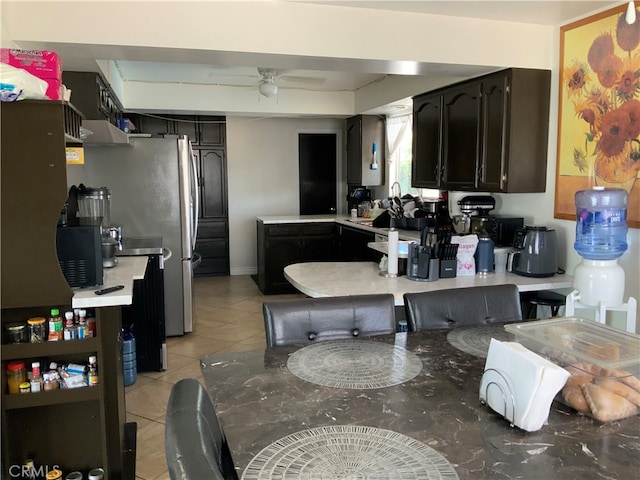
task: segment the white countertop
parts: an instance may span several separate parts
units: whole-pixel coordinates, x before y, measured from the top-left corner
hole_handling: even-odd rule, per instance
[[[72,308],[84,308],[101,307],[123,305],[129,305],[132,303],[133,287],[134,280],[143,279],[145,275],[148,258],[147,256],[136,256],[132,257],[118,257],[118,264],[114,267],[104,269],[103,286],[97,287],[86,288],[75,290],[72,299]],[[99,289],[111,287],[116,285],[124,285],[124,289],[102,295],[96,295],[94,292]]]
[[[368,294],[390,293],[394,295],[396,306],[404,305],[403,293],[433,291],[452,288],[460,288],[506,284],[515,284],[521,292],[573,288],[573,277],[565,274],[542,278],[525,277],[508,272],[500,274],[479,275],[442,279],[432,282],[421,282],[409,280],[405,276],[390,278],[380,276],[378,264],[371,262],[311,262],[290,265],[284,268],[284,276],[298,290],[311,297],[323,297]]]

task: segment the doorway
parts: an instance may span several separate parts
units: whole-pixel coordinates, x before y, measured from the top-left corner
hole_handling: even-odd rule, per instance
[[[298,133],[299,175],[299,201],[300,215],[335,214],[337,210],[337,157],[338,135],[334,133]]]

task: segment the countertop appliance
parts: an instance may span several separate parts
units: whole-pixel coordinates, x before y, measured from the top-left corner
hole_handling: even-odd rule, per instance
[[[493,217],[488,213],[495,208],[495,199],[490,196],[475,195],[473,196],[465,196],[457,202],[463,218],[454,220],[456,226],[462,224],[469,231],[464,233],[476,234],[485,232],[490,233],[494,230]]]
[[[57,227],[56,236],[56,248],[60,267],[67,282],[71,288],[81,288],[102,285],[103,281],[103,259],[101,247],[101,234],[100,219],[86,219],[74,219],[70,222]]]
[[[120,148],[105,146],[86,146],[85,151],[85,165],[68,167],[68,181],[76,180],[89,184],[109,185],[112,194],[111,205],[111,220],[122,226],[126,236],[162,237],[163,247],[173,254],[164,260],[164,280],[166,336],[177,336],[193,330],[193,294],[192,283],[193,269],[200,257],[194,251],[198,220],[197,172],[191,145],[187,137],[176,138],[130,138],[130,145]]]
[[[508,265],[508,270],[519,275],[530,277],[547,277],[555,275],[558,270],[558,263],[557,258],[558,250],[556,234],[555,230],[542,226],[527,226],[516,231],[513,246],[513,251],[509,254]]]
[[[144,279],[134,280],[133,293],[133,304],[122,307],[122,316],[123,328],[130,330],[136,339],[136,362],[137,372],[160,371],[166,370],[168,365],[168,358],[167,354],[164,297],[164,276],[165,252],[163,248],[163,239],[159,237],[128,237],[122,237],[117,252],[117,256],[148,256],[147,265]]]

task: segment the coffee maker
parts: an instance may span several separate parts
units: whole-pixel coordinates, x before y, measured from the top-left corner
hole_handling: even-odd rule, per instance
[[[365,187],[361,186],[353,186],[349,185],[349,192],[347,196],[347,212],[349,212],[353,209],[357,209],[358,205],[366,201],[371,201],[371,190]]]
[[[493,216],[489,215],[489,212],[495,209],[495,199],[490,196],[466,196],[457,201],[463,218],[459,220],[468,226],[468,231],[463,233],[477,234],[482,233],[492,233],[494,229],[494,221]],[[454,226],[457,219],[454,218]]]

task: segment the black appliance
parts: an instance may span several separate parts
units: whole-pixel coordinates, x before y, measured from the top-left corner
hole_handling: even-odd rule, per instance
[[[495,243],[496,247],[500,247],[513,246],[514,238],[517,230],[523,228],[524,224],[524,217],[493,216],[493,225],[490,234]]]
[[[554,229],[551,229],[544,226],[527,226],[516,231],[513,246],[513,251],[509,254],[508,265],[507,269],[516,274],[528,277],[549,277],[555,275],[558,269],[558,261],[557,256],[558,250],[556,233]]]
[[[357,208],[358,205],[366,201],[371,201],[371,190],[364,187],[358,186],[356,187],[351,187],[348,195],[347,196],[348,207],[347,208],[347,214],[354,208],[358,209]]]
[[[59,225],[56,232],[56,246],[59,265],[70,287],[75,288],[91,287],[103,284],[103,270],[102,243],[100,219],[83,219],[72,224]]]
[[[162,242],[162,237],[126,237],[122,238],[120,249],[116,252],[116,256],[147,256],[147,265],[144,279],[135,280],[133,287],[133,300],[131,305],[122,307],[122,318],[123,328],[130,329],[136,340],[136,364],[138,372],[159,371],[167,370],[167,356],[165,322],[164,291],[164,262]]]

